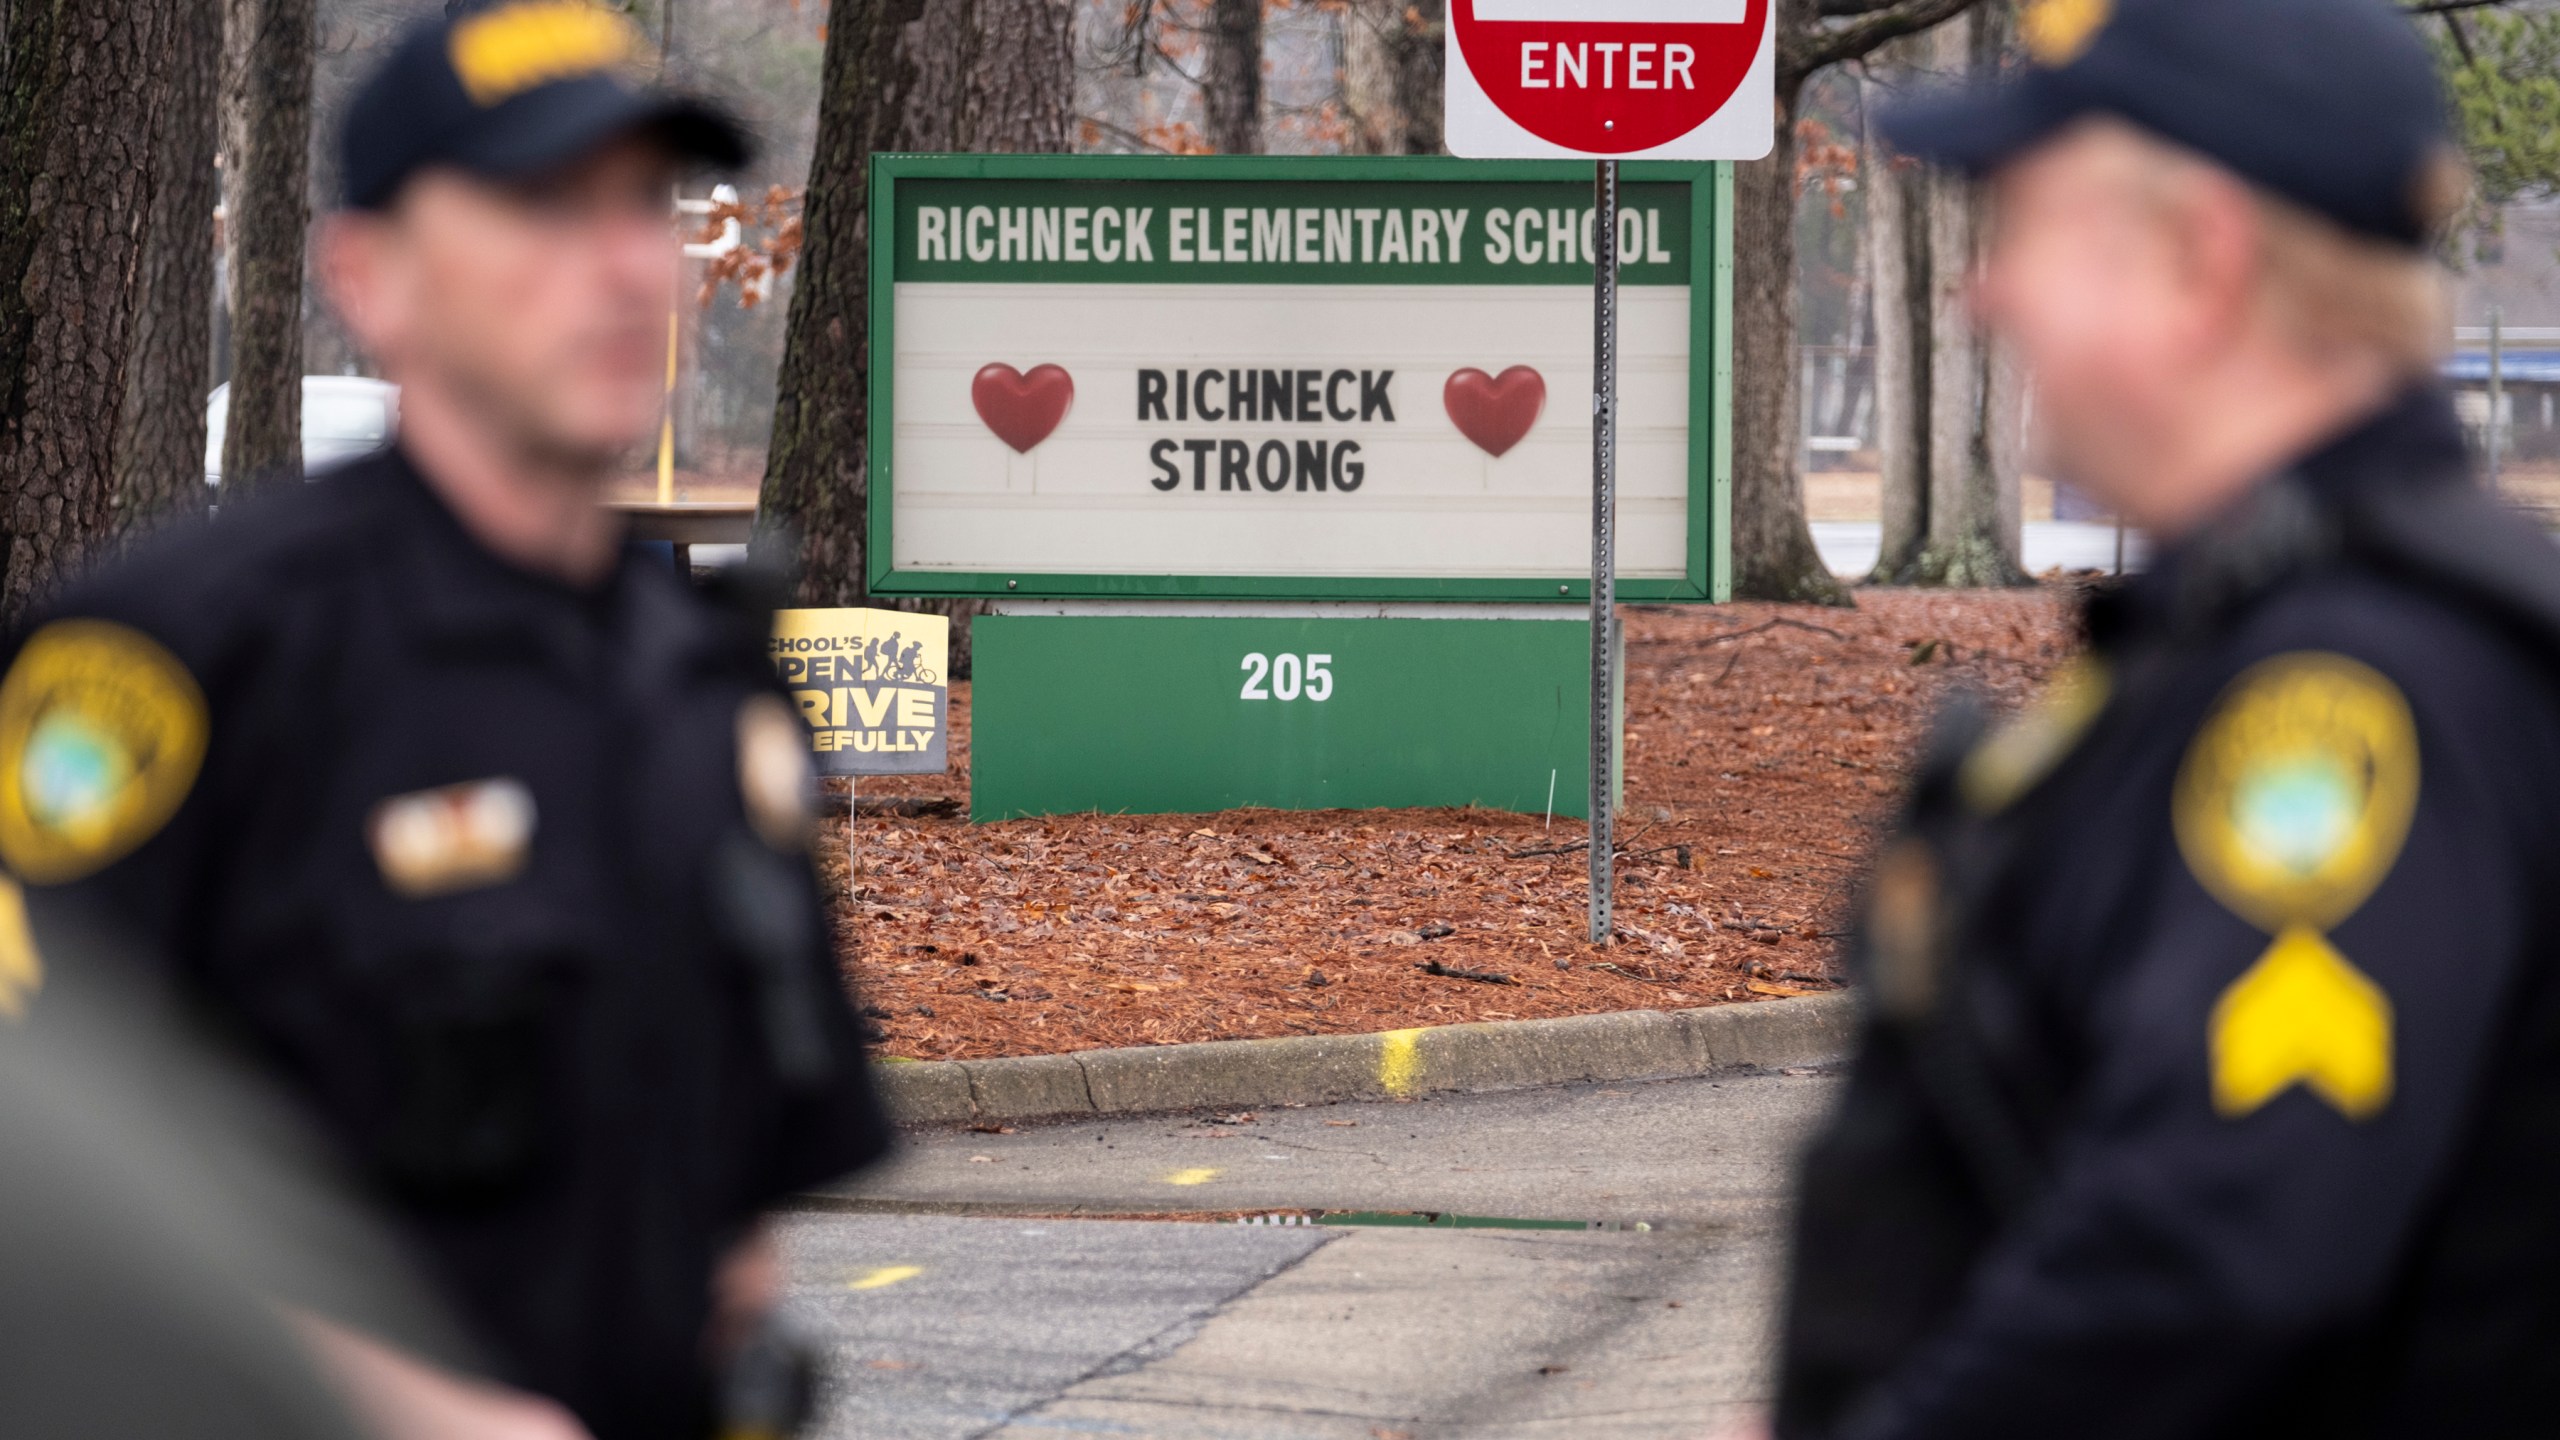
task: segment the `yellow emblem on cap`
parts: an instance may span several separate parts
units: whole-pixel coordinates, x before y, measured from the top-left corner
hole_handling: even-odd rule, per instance
[[[643,49],[640,34],[625,17],[583,0],[531,0],[502,6],[458,22],[450,33],[449,52],[455,70],[473,103],[490,107],[540,85],[616,69],[630,63]]]
[[[28,640],[0,687],[0,861],[25,882],[48,886],[82,879],[130,853],[166,825],[192,788],[201,765],[207,737],[207,708],[200,687],[181,663],[157,642],[129,627],[93,619],[49,623]]]
[[[2323,935],[2357,911],[2390,872],[2405,843],[2419,795],[2419,749],[2412,713],[2398,688],[2372,668],[2330,652],[2293,652],[2258,664],[2238,677],[2188,751],[2174,790],[2173,827],[2190,871],[2222,904],[2275,939],[2257,961],[2224,991],[2212,1013],[2209,1036],[2215,1109],[2229,1119],[2245,1116],[2298,1082],[2354,1120],[2378,1113],[2392,1092],[2392,1006],[2387,994]]]
[[[2083,56],[2114,15],[2114,0],[2037,0],[2026,8],[2020,19],[2021,37],[2033,61],[2047,68],[2061,68]]]
[[[2286,928],[2258,961],[2223,993],[2211,1013],[2210,1034],[2215,1109],[2226,1118],[2244,1117],[2299,1082],[2353,1120],[2379,1113],[2393,1091],[2393,1008],[2387,995],[2315,930],[2297,924]]]

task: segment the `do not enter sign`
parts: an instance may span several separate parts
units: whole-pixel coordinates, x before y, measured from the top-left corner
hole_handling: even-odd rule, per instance
[[[1771,148],[1774,100],[1772,0],[1448,0],[1446,135],[1455,154],[1483,158],[1589,157],[1594,158],[1757,159]]]
[[[1595,160],[1593,276],[1595,300],[1590,613],[1592,749],[1588,778],[1590,939],[1597,945],[1611,938],[1618,722],[1615,714],[1620,272],[1634,246],[1620,221],[1620,159],[1754,160],[1771,151],[1775,116],[1773,0],[1448,0],[1445,132],[1453,153],[1474,158],[1585,158]],[[1481,407],[1484,393],[1514,379],[1451,377],[1452,414]]]

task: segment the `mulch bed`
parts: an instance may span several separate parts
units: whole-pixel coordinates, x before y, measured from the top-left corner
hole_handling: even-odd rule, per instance
[[[889,1055],[918,1059],[978,1058],[1116,1046],[1380,1029],[1744,1000],[1832,989],[1840,911],[1934,703],[1950,684],[1974,684],[2002,706],[2018,703],[2073,646],[2067,592],[2054,585],[1998,592],[1866,591],[1854,611],[1760,605],[1629,611],[1628,723],[1618,942],[1602,950],[1585,941],[1586,867],[1581,824],[1485,810],[1234,812],[1205,816],[1071,816],[973,826],[966,819],[968,685],[952,687],[952,774],[863,781],[853,831],[861,882],[834,917],[856,990]],[[821,871],[837,896],[847,895],[846,823],[839,817],[821,839]]]

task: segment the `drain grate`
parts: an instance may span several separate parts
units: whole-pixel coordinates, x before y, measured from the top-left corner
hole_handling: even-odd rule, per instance
[[[1141,1211],[1039,1207],[963,1202],[915,1202],[840,1196],[799,1196],[796,1208],[821,1212],[884,1215],[932,1215],[1022,1221],[1183,1223],[1190,1224],[1364,1228],[1475,1229],[1528,1231],[1692,1234],[1720,1230],[1720,1222],[1696,1220],[1588,1220],[1483,1216],[1436,1211],[1342,1210],[1303,1207],[1262,1210],[1209,1210]]]
[[[1251,1226],[1310,1226],[1380,1228],[1416,1228],[1648,1233],[1664,1227],[1649,1221],[1536,1219],[1465,1215],[1448,1212],[1288,1210],[1254,1213],[1236,1217],[1233,1223]]]

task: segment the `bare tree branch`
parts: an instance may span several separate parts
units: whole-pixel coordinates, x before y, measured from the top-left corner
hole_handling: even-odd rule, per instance
[[[2403,13],[2414,16],[2446,14],[2477,9],[2499,7],[2514,4],[2516,0],[2415,0],[2403,6]]]
[[[1847,23],[1821,27],[1782,38],[1780,58],[1781,84],[1802,79],[1825,67],[1862,57],[1894,39],[1929,29],[1972,7],[1980,0],[1895,0],[1865,13]]]
[[[1857,58],[1890,39],[1924,29],[1964,9],[1965,5],[1937,6],[1935,15],[1909,23],[1900,18],[1904,14],[1933,8],[1907,0],[1816,0],[1816,12],[1822,20],[1859,19],[1888,32],[1869,39],[1865,26],[1838,26],[1815,31],[1815,49],[1806,53],[1814,62],[1804,67],[1805,72]],[[2404,0],[2403,12],[2412,16],[2445,15],[2472,10],[2516,5],[2519,0]]]
[[[1145,153],[1170,154],[1176,153],[1158,142],[1118,125],[1091,115],[1079,115],[1078,122],[1112,139]]]
[[[2442,12],[2441,16],[2465,67],[2477,68],[2478,60],[2458,15],[2450,11]]]

